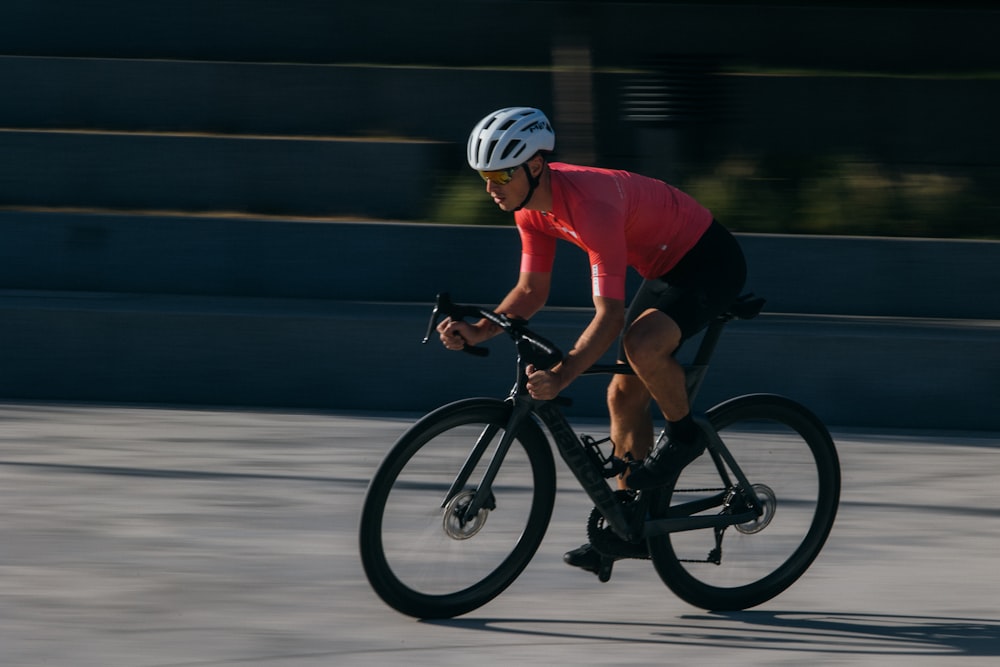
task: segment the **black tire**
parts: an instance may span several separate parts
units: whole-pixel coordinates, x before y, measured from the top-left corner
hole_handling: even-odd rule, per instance
[[[705,562],[717,543],[713,529],[673,533],[649,540],[650,553],[659,576],[676,595],[693,606],[714,611],[744,610],[772,599],[793,584],[809,567],[822,548],[832,528],[838,507],[840,490],[840,468],[835,446],[825,426],[803,406],[780,396],[757,394],[735,398],[709,409],[707,417],[760,497],[773,491],[773,502],[768,501],[767,514],[757,522],[726,528],[722,538],[720,563]],[[721,476],[712,457],[706,454],[685,468],[672,490],[668,490],[654,514],[663,517],[669,507],[719,491]]]
[[[533,419],[522,421],[492,488],[496,507],[482,515],[477,529],[456,528],[454,503],[444,506],[450,487],[484,429],[492,426],[497,432],[459,496],[468,497],[475,489],[511,416],[511,405],[495,399],[469,399],[442,407],[420,420],[394,445],[370,482],[360,519],[360,553],[366,575],[376,593],[392,608],[416,618],[448,618],[467,613],[489,602],[509,586],[524,569],[541,543],[552,513],[555,491],[555,467],[547,439]]]

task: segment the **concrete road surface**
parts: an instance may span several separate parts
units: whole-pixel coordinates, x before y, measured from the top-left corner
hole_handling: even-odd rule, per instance
[[[357,520],[368,476],[411,418],[397,416],[0,404],[0,666],[129,667],[395,665],[1000,665],[1000,436],[993,434],[873,433],[833,429],[844,465],[844,486],[840,517],[824,552],[803,579],[777,599],[747,613],[709,614],[684,604],[664,587],[647,561],[620,563],[608,585],[562,564],[561,553],[582,543],[588,504],[561,463],[555,519],[539,552],[522,577],[498,599],[474,613],[451,621],[421,622],[399,615],[374,596],[364,578],[357,551]]]

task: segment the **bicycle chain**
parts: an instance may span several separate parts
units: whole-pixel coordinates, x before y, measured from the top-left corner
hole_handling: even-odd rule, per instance
[[[601,554],[615,560],[624,559],[650,559],[647,544],[643,541],[637,543],[625,541],[613,532],[606,524],[606,520],[596,506],[591,511],[587,524],[587,534],[590,544]],[[635,501],[634,493],[626,490],[615,491],[616,496],[623,505],[627,505]],[[677,493],[691,493],[718,492],[726,489],[718,488],[694,488],[674,491]],[[705,560],[679,559],[680,562],[703,563],[719,563],[711,554]]]

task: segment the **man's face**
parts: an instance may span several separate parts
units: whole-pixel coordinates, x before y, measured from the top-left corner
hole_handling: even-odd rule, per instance
[[[544,169],[545,161],[541,155],[536,154],[524,163],[516,167],[504,170],[488,172],[479,172],[486,182],[486,190],[500,209],[506,212],[513,212],[526,201],[532,190],[529,173],[539,179]]]
[[[530,185],[523,166],[497,172],[479,172],[485,180],[487,193],[491,196],[500,209],[506,212],[510,212],[516,209],[524,200],[527,196]]]

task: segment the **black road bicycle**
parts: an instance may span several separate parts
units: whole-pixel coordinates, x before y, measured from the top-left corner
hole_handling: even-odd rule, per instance
[[[439,296],[424,340],[426,344],[441,318],[485,318],[502,328],[516,345],[517,380],[507,399],[471,398],[446,405],[421,418],[392,447],[369,484],[360,520],[360,551],[365,573],[375,592],[392,608],[417,618],[448,618],[474,611],[504,591],[525,568],[543,539],[554,505],[556,476],[553,457],[543,427],[595,506],[587,523],[588,538],[601,555],[600,580],[608,581],[615,559],[650,558],[663,582],[686,603],[708,610],[739,610],[758,605],[780,594],[803,574],[819,553],[834,523],[840,492],[840,463],[829,431],[813,413],[791,399],[769,394],[749,394],[726,400],[695,418],[708,437],[708,451],[685,469],[673,484],[642,492],[615,491],[607,480],[621,474],[629,464],[604,451],[613,445],[576,433],[560,410],[566,399],[542,401],[531,398],[525,387],[525,367],[551,368],[562,356],[557,347],[528,328],[526,322],[474,306],[454,304],[446,294]],[[759,313],[765,300],[746,294],[709,325],[687,370],[689,395],[694,400],[724,326],[733,319],[751,319]],[[587,373],[631,373],[627,364],[594,365]],[[487,348],[469,347],[470,353],[485,354]]]

